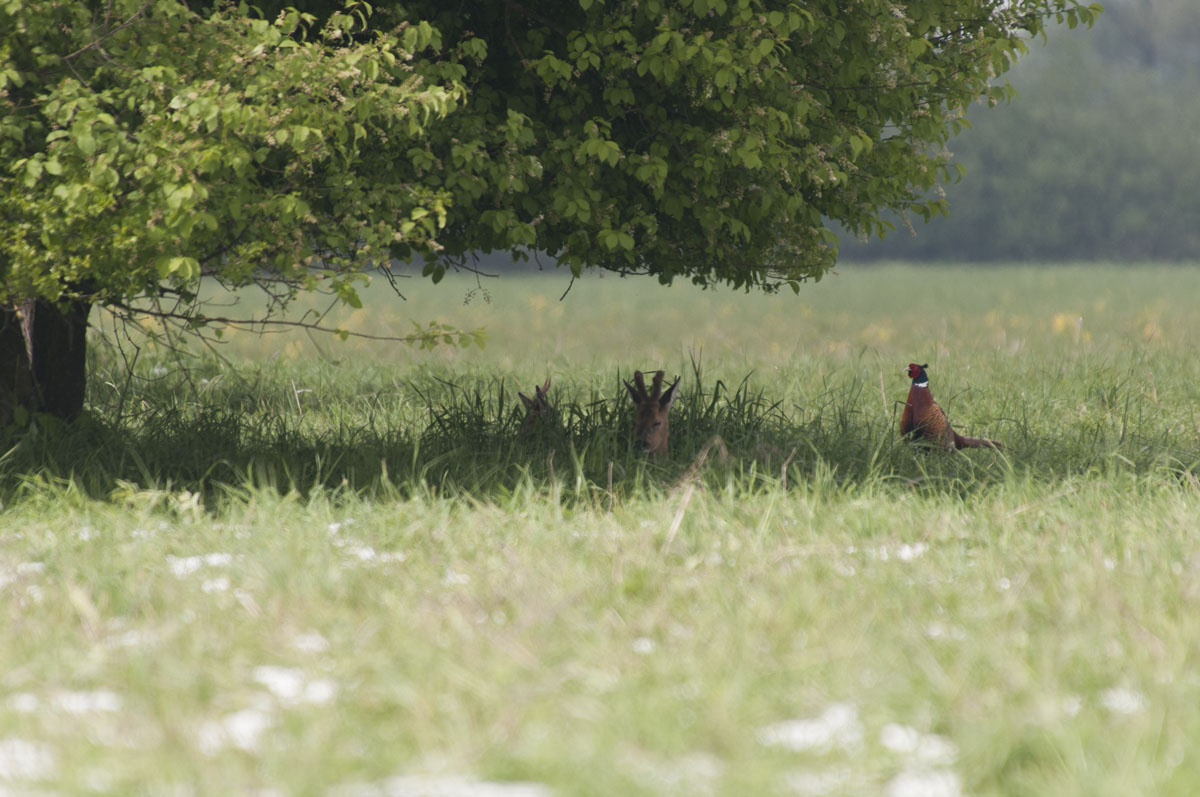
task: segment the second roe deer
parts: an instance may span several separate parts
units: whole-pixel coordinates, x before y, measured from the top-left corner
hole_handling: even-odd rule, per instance
[[[555,411],[548,399],[548,392],[551,382],[549,376],[542,386],[535,386],[535,396],[531,398],[518,391],[518,396],[526,408],[526,415],[522,422],[520,429],[520,434],[526,434],[531,432],[536,428],[550,423]]]
[[[650,457],[668,453],[669,435],[669,411],[675,399],[680,377],[663,393],[664,372],[660,370],[654,374],[651,391],[647,392],[642,371],[635,371],[634,378],[635,386],[626,381],[624,383],[636,407],[635,428],[635,443]]]

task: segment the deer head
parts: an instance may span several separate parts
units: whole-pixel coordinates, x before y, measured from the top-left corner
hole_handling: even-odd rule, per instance
[[[663,393],[664,372],[660,370],[653,375],[652,392],[647,392],[642,372],[635,370],[634,379],[635,386],[626,381],[625,384],[636,407],[635,428],[635,443],[650,457],[667,453],[669,438],[669,410],[675,399],[680,377]]]
[[[531,398],[518,391],[518,396],[526,408],[526,415],[521,424],[520,433],[528,433],[540,425],[548,424],[555,411],[548,399],[548,392],[551,382],[548,377],[543,386],[535,386],[535,397]]]

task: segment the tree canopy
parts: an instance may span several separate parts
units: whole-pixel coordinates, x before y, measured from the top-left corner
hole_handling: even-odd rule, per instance
[[[257,284],[281,302],[302,290],[329,290],[352,303],[363,271],[398,258],[422,257],[432,278],[472,250],[547,251],[577,274],[585,267],[768,289],[821,277],[837,257],[831,221],[862,235],[887,229],[886,211],[934,215],[944,207],[928,190],[954,175],[943,149],[971,101],[1003,99],[1009,89],[995,80],[1051,21],[1090,24],[1099,8],[1071,0],[809,0],[782,4],[766,0],[410,2],[379,5],[185,3],[177,0],[3,0],[0,4],[0,209],[0,304],[41,301],[47,313],[70,302],[128,308],[140,299],[175,301],[172,312],[198,325],[207,318],[195,299],[202,278],[233,286]]]
[[[237,286],[258,280],[265,286],[309,288],[326,278],[348,295],[353,271],[384,257],[398,238],[415,245],[429,242],[444,219],[447,190],[413,181],[389,165],[402,158],[432,120],[453,111],[463,100],[462,85],[415,75],[412,55],[437,44],[436,34],[427,24],[374,34],[365,42],[351,42],[350,31],[363,28],[363,14],[332,14],[320,30],[312,30],[313,17],[292,10],[269,21],[230,8],[199,16],[180,2],[36,3],[8,2],[2,68],[5,114],[0,126],[0,151],[9,167],[0,201],[5,233],[0,258],[2,297],[10,302],[29,297],[57,300],[65,293],[80,292],[93,300],[121,304],[167,287],[189,293],[203,274]]]

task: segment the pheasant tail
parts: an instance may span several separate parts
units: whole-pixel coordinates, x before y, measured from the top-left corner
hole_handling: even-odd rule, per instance
[[[984,438],[962,436],[956,432],[954,434],[954,444],[957,449],[970,448],[992,448],[998,450],[1003,450],[1004,446],[1001,442]]]

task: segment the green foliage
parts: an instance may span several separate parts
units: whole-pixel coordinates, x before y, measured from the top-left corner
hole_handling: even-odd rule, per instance
[[[836,258],[836,240],[826,227],[833,220],[863,235],[886,229],[885,210],[901,210],[929,218],[945,209],[927,190],[950,177],[943,148],[969,104],[982,96],[993,102],[1008,95],[1007,86],[993,84],[1049,20],[1091,24],[1099,7],[1057,0],[987,5],[932,0],[901,5],[881,0],[780,5],[756,0],[618,3],[542,1],[527,3],[405,3],[402,18],[432,20],[470,90],[467,112],[447,118],[430,136],[429,180],[442,179],[455,198],[441,242],[449,253],[531,246],[553,253],[576,273],[587,266],[654,275],[665,284],[680,276],[701,284],[772,287],[821,277]]]
[[[0,9],[0,71],[7,83],[0,126],[0,159],[8,165],[0,192],[0,216],[6,220],[0,247],[0,299],[84,293],[118,306],[166,287],[193,293],[202,275],[235,286],[255,281],[282,286],[281,297],[298,288],[321,288],[353,301],[352,282],[363,268],[384,259],[396,241],[431,245],[445,218],[448,190],[412,180],[403,156],[436,120],[461,105],[463,88],[453,81],[427,81],[415,74],[411,59],[437,44],[436,32],[424,24],[361,37],[367,7],[352,3],[316,29],[314,16],[292,11],[267,21],[234,5],[200,14],[173,0],[110,3],[8,3]]]
[[[265,3],[260,14],[248,5],[193,6],[174,0],[122,0],[48,4],[10,0],[0,6],[0,158],[7,166],[0,180],[0,299],[85,295],[120,308],[141,297],[178,296],[177,315],[194,316],[198,281],[209,276],[227,285],[261,284],[282,304],[298,290],[324,290],[353,304],[355,275],[394,256],[438,259],[425,272],[437,281],[453,259],[473,250],[549,251],[576,274],[586,267],[767,289],[824,275],[837,255],[830,219],[862,234],[879,231],[888,208],[930,217],[944,210],[926,191],[950,175],[942,149],[970,101],[1005,97],[1007,88],[993,83],[1050,20],[1090,24],[1098,9],[1072,0],[1024,0],[978,8],[974,2],[868,0],[847,11],[835,0],[777,7],[763,0],[481,3],[461,7],[424,1],[373,9],[361,2],[296,9]]]

